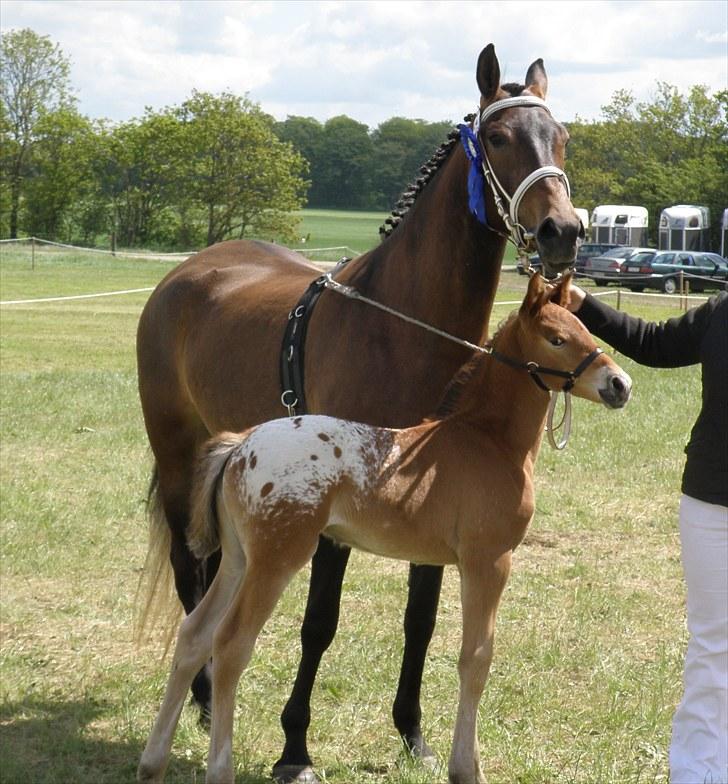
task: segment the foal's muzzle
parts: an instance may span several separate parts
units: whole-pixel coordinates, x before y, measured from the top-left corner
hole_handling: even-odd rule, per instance
[[[599,394],[604,403],[609,407],[614,409],[624,407],[631,397],[632,380],[626,373],[620,372],[608,372],[605,386],[599,389]]]

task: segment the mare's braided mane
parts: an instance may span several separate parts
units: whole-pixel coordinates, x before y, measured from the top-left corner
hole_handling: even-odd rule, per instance
[[[460,139],[460,133],[456,125],[448,134],[447,138],[435,151],[428,161],[419,168],[420,176],[405,189],[392,210],[390,215],[379,229],[380,239],[383,240],[390,236],[414,204],[420,194],[448,157]],[[525,88],[523,84],[509,83],[500,86],[512,96],[519,96]],[[464,117],[464,123],[470,123],[475,118],[475,114],[469,114]]]

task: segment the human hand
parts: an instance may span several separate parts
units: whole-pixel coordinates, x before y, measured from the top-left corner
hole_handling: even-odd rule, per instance
[[[571,281],[569,289],[570,298],[567,307],[570,312],[575,313],[578,311],[583,303],[586,296],[586,292]]]

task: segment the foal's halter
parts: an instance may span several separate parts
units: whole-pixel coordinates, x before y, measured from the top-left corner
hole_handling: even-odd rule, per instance
[[[597,347],[570,372],[542,366],[533,361],[525,362],[511,358],[497,351],[491,343],[479,345],[453,335],[418,319],[404,314],[364,295],[354,288],[336,281],[330,271],[324,274],[313,284],[333,291],[350,299],[359,301],[372,306],[408,323],[412,324],[475,352],[491,355],[495,359],[517,369],[526,370],[537,385],[550,395],[546,429],[550,445],[557,450],[563,449],[567,444],[571,425],[571,405],[570,392],[579,377],[603,351]],[[550,375],[566,379],[561,389],[554,393],[541,379],[540,375]],[[559,391],[564,393],[564,415],[560,423],[554,428],[553,421]],[[557,443],[554,432],[563,426],[565,434]],[[282,400],[283,404],[288,407],[286,401]]]
[[[557,177],[563,184],[570,199],[570,186],[566,172],[554,165],[542,166],[530,173],[519,185],[511,196],[502,185],[493,169],[480,135],[480,129],[493,114],[506,109],[516,107],[536,107],[543,108],[551,115],[545,101],[534,96],[522,95],[498,100],[487,106],[473,121],[472,134],[464,138],[466,150],[472,166],[479,166],[493,196],[497,212],[509,233],[505,234],[490,226],[486,221],[485,225],[493,231],[504,236],[515,245],[519,255],[525,257],[533,247],[534,234],[526,229],[518,220],[518,213],[521,202],[527,191],[537,182],[548,177]],[[472,136],[477,141],[478,149],[473,149],[474,143]]]
[[[571,424],[571,391],[580,375],[604,352],[598,346],[580,362],[574,370],[566,371],[542,366],[533,361],[523,362],[504,355],[496,350],[492,344],[487,344],[483,349],[495,359],[517,369],[525,370],[538,387],[550,395],[550,399],[547,412],[546,431],[549,442],[554,449],[561,450],[565,448],[570,434]],[[560,390],[556,391],[551,390],[544,382],[540,375],[550,375],[565,379],[564,383]],[[564,412],[561,420],[558,425],[554,426],[553,422],[559,391],[564,394]],[[557,441],[554,434],[563,426],[563,436]]]

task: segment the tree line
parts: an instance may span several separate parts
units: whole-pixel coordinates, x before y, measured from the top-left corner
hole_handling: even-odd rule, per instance
[[[120,246],[189,249],[240,236],[290,241],[297,237],[295,212],[304,206],[387,211],[455,123],[393,117],[373,129],[344,115],[322,122],[310,117],[291,116],[278,122],[247,97],[194,91],[183,104],[159,109],[147,108],[143,116],[120,124],[80,115],[70,85],[70,62],[57,44],[29,29],[5,32],[0,43],[0,237],[35,236],[87,245],[106,244],[112,236]],[[571,139],[566,166],[575,205],[590,209],[604,202],[647,206],[653,242],[660,209],[678,203],[696,203],[710,207],[717,248],[719,218],[728,200],[728,90],[713,94],[698,84],[682,95],[674,86],[658,82],[653,100],[638,103],[628,91],[618,90],[598,121],[576,120],[567,124]]]

